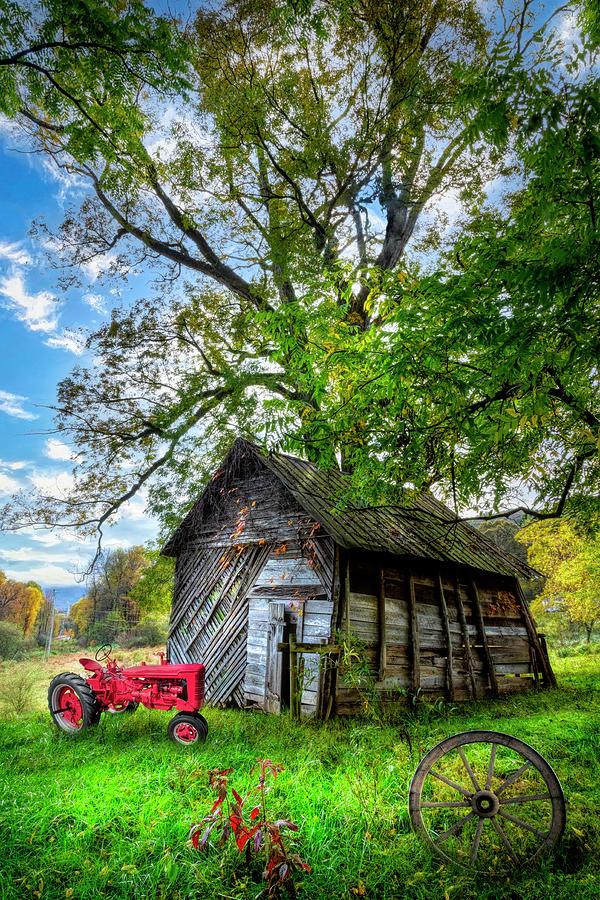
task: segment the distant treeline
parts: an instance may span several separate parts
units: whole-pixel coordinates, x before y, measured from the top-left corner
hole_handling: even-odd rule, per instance
[[[92,643],[118,642],[122,644],[139,645],[163,643],[166,638],[166,625],[171,602],[173,571],[172,560],[161,557],[157,551],[148,550],[141,545],[126,549],[111,550],[102,555],[88,584],[86,595],[71,607],[64,625],[71,629],[81,644]]]
[[[53,596],[34,581],[20,582],[8,578],[0,570],[0,658],[10,658],[26,649],[45,645],[53,621],[53,638],[62,637],[76,639],[81,646],[110,642],[131,646],[157,645],[165,642],[172,590],[173,570],[172,560],[161,557],[157,551],[135,546],[128,549],[109,550],[102,555],[85,589],[87,593],[64,614],[55,610],[52,618]]]

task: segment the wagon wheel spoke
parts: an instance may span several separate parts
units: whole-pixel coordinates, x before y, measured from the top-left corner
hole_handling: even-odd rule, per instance
[[[498,814],[509,821],[543,839],[544,839],[549,835],[541,831],[526,822],[507,813],[500,809],[499,808]]]
[[[472,796],[471,792],[467,791],[465,788],[450,780],[436,771],[432,769],[429,773],[444,783],[458,791],[468,798]]]
[[[491,820],[508,854],[513,862],[518,865],[519,860],[514,851],[512,846],[505,833],[497,821],[495,817]]]
[[[428,802],[426,801],[421,803],[422,808],[471,808],[471,803],[466,801],[460,801],[450,802],[452,801]]]
[[[503,792],[517,780],[527,770],[533,766],[532,762],[528,761],[517,771],[512,774],[496,791],[496,795],[499,795]]]
[[[530,802],[547,800],[551,800],[551,796],[548,792],[543,794],[539,794],[518,796],[507,798],[502,798],[499,802],[503,805],[509,804]]]
[[[457,749],[465,768],[474,787],[475,791],[479,791],[480,787],[478,783],[474,773],[465,755],[463,749],[459,746]]]
[[[462,830],[465,824],[475,816],[475,812],[471,812],[461,819],[450,828],[437,837],[434,842],[435,844],[439,844],[446,840],[451,836]]]
[[[477,827],[475,838],[473,842],[471,854],[470,859],[470,864],[472,867],[475,863],[476,859],[484,823],[485,823],[485,818],[480,818]]]
[[[486,780],[485,789],[488,790],[491,788],[494,765],[496,756],[497,748],[497,744],[492,744],[492,747]]]

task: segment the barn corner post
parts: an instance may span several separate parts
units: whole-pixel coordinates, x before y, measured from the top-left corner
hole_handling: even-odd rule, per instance
[[[471,594],[475,623],[482,649],[485,668],[491,693],[495,697],[499,697],[499,686],[493,659],[488,642],[482,607],[478,589],[475,577],[471,576],[470,581]]]
[[[459,623],[461,630],[463,653],[468,675],[472,698],[477,700],[477,689],[475,675],[473,658],[470,641],[464,606],[461,593],[460,576],[457,566],[454,573],[455,599]]]
[[[299,721],[300,717],[299,683],[298,672],[298,655],[296,645],[296,640],[294,634],[290,632],[289,639],[289,667],[290,689],[290,715],[292,720]]]
[[[519,579],[515,577],[515,587],[520,606],[521,615],[527,632],[529,641],[532,651],[534,666],[537,662],[542,671],[543,683],[544,687],[557,687],[557,682],[548,657],[547,653],[543,647],[521,586]]]
[[[381,682],[385,679],[387,664],[387,639],[386,616],[385,587],[385,571],[383,565],[379,565],[379,575],[377,601],[378,641],[378,681]]]
[[[332,609],[330,633],[330,640],[333,645],[337,645],[339,632],[341,627],[346,602],[345,598],[346,582],[344,575],[345,571],[345,554],[336,541],[334,547],[334,556],[332,586]],[[339,653],[330,653],[321,658],[325,667],[321,708],[323,721],[328,722],[334,708],[338,677]]]

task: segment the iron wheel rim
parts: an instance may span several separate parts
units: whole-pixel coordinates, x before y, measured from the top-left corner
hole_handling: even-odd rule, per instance
[[[559,780],[551,766],[534,748],[514,736],[492,731],[470,731],[446,738],[424,756],[414,774],[409,791],[409,814],[414,831],[445,861],[470,871],[490,874],[491,866],[481,867],[477,860],[483,834],[489,840],[497,840],[502,862],[493,869],[494,873],[502,875],[531,864],[557,844],[564,830],[566,814],[564,796]],[[494,772],[499,748],[506,748],[522,761],[522,765],[505,778],[500,775],[500,784],[494,782]],[[489,745],[489,754],[481,750],[480,755],[489,759],[486,771],[469,771],[470,764],[462,748],[472,744]],[[448,759],[455,750],[462,762],[463,776],[460,784],[436,770],[444,759]],[[538,845],[520,855],[505,832],[507,826],[525,835],[533,834]],[[471,831],[474,824],[475,830],[467,862],[462,849],[450,854],[441,846],[450,838],[458,840]],[[429,823],[429,812],[443,814],[452,810],[459,817],[441,834]],[[542,812],[549,821],[545,829],[514,815],[506,807]],[[526,789],[519,784],[527,773],[536,777],[541,792],[523,795],[513,794],[513,790]],[[431,785],[440,782],[454,799],[434,800],[424,798],[424,791],[435,794]]]

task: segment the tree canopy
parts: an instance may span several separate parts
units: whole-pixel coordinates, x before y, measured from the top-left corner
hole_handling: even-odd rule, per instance
[[[570,71],[552,32],[552,16],[576,5],[557,8],[546,23],[536,0],[499,5],[484,17],[476,0],[334,0],[304,4],[236,0],[198,7],[186,24],[157,17],[142,5],[96,0],[81,17],[78,4],[33,5],[1,33],[11,113],[35,147],[90,186],[86,200],[66,216],[59,235],[65,288],[77,281],[78,267],[97,255],[105,258],[108,278],[152,268],[156,288],[131,308],[119,309],[87,341],[97,365],[77,368],[58,386],[56,429],[79,449],[74,491],[67,497],[20,498],[6,519],[11,527],[30,522],[63,523],[92,531],[113,520],[121,505],[143,488],[167,529],[174,525],[236,433],[296,450],[329,466],[340,459],[353,470],[357,492],[368,498],[398,499],[403,490],[437,486],[461,506],[481,500],[501,504],[516,479],[525,481],[541,514],[561,512],[573,488],[595,488],[596,381],[587,386],[594,341],[574,319],[583,311],[593,321],[596,287],[597,93],[592,46],[577,52]],[[451,189],[464,205],[465,221],[451,241],[434,204]],[[509,197],[491,203],[490,185],[500,178]],[[584,366],[572,367],[580,338]],[[96,53],[103,57],[102,73],[89,62]],[[537,475],[549,464],[549,480]]]
[[[173,560],[160,556],[157,550],[147,550],[140,545],[125,549],[120,548],[101,553],[96,562],[93,573],[88,581],[86,594],[69,609],[69,620],[74,626],[80,639],[102,642],[117,639],[121,641],[131,639],[136,633],[152,635],[152,640],[156,642],[162,620],[170,608],[174,565]],[[155,625],[150,631],[140,631],[139,625]],[[163,641],[164,635],[160,634],[158,642]]]
[[[120,632],[128,630],[138,624],[140,617],[140,608],[132,594],[144,571],[150,564],[143,546],[135,546],[126,550],[121,548],[102,553],[98,560],[88,586],[87,595],[71,608],[69,612],[80,632],[90,633],[97,625],[102,627],[102,639],[110,639]]]
[[[437,482],[462,506],[495,501],[496,507],[524,487],[510,512],[521,511],[541,517],[560,515],[567,506],[588,520],[596,519],[599,482],[598,447],[600,419],[598,306],[600,279],[598,247],[600,202],[600,81],[592,77],[587,82],[563,83],[560,93],[543,92],[515,124],[514,140],[528,173],[528,182],[508,197],[502,210],[484,202],[465,223],[435,269],[412,277],[380,276],[372,291],[374,309],[386,323],[383,328],[348,337],[337,348],[329,373],[341,387],[320,410],[324,422],[343,433],[362,423],[351,455],[354,463],[375,486],[382,478],[405,479],[422,488]]]

